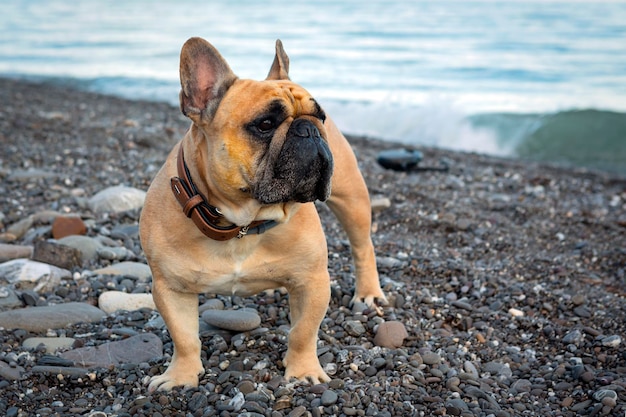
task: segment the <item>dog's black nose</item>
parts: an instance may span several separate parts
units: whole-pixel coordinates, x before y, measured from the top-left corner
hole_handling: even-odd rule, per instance
[[[298,118],[292,123],[289,130],[288,137],[290,136],[289,133],[292,133],[292,135],[301,138],[321,138],[321,134],[315,125],[310,121],[306,119]]]

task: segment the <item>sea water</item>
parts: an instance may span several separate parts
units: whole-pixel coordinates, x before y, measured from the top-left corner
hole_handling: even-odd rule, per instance
[[[158,100],[178,104],[178,59],[181,45],[191,36],[202,36],[217,47],[239,77],[264,79],[273,59],[275,39],[281,38],[291,61],[290,76],[310,91],[345,132],[401,142],[409,147],[432,146],[626,172],[626,2],[589,0],[458,1],[446,0],[319,0],[314,2],[293,0],[174,1],[144,0],[122,1],[12,0],[0,4],[0,75],[62,82],[79,88],[131,98]]]

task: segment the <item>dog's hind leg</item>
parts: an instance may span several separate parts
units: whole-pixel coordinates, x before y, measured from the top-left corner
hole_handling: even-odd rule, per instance
[[[371,238],[371,208],[368,190],[365,182],[358,167],[356,158],[349,144],[329,117],[324,124],[328,133],[328,142],[334,159],[334,172],[332,180],[331,196],[327,201],[328,205],[338,219],[348,236],[351,246],[352,254],[356,272],[356,285],[355,292],[352,302],[359,301],[372,306],[376,303],[386,304],[387,300],[380,287],[374,248]]]

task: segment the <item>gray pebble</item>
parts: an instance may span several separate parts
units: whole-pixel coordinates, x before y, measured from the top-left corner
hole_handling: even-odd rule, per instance
[[[333,390],[329,389],[322,394],[321,399],[322,405],[327,406],[328,406],[332,405],[336,403],[338,399],[338,396]]]
[[[427,352],[421,355],[422,357],[423,363],[429,365],[433,365],[437,364],[441,362],[441,356],[435,353],[431,352]]]
[[[365,327],[363,325],[360,321],[353,320],[349,320],[345,322],[344,322],[343,326],[348,333],[349,335],[357,337],[363,335],[366,331]]]
[[[572,344],[576,344],[576,345],[580,343],[584,340],[584,335],[580,330],[576,329],[575,330],[568,332],[562,339],[563,343]]]
[[[620,345],[622,340],[620,336],[618,335],[613,335],[605,337],[601,340],[602,345],[606,347],[616,348]]]
[[[207,323],[213,326],[228,330],[243,332],[252,330],[260,326],[261,322],[261,318],[257,312],[252,310],[247,309],[245,310],[207,310],[202,313],[202,319]]]

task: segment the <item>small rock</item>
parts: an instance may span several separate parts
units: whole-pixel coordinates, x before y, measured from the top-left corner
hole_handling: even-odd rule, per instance
[[[431,365],[439,364],[441,361],[441,356],[433,352],[427,352],[423,354],[422,355],[422,359],[424,364]]]
[[[394,349],[402,346],[404,340],[408,337],[408,333],[404,324],[398,321],[387,321],[380,324],[374,339],[374,343],[378,346]]]
[[[57,349],[64,348],[69,348],[73,346],[75,339],[67,337],[33,337],[27,339],[23,341],[22,346],[27,349],[34,349],[41,345],[45,346],[46,350],[46,353],[55,353]]]
[[[602,401],[606,398],[611,398],[615,400],[617,400],[617,392],[613,390],[609,389],[600,389],[595,392],[594,391],[593,398],[597,401]]]
[[[363,335],[366,331],[365,327],[363,325],[360,321],[353,320],[349,320],[345,322],[344,322],[343,326],[349,335],[356,337]]]
[[[20,245],[8,244],[0,243],[0,262],[4,262],[20,258],[31,258],[33,251],[33,247],[26,245]]]
[[[202,313],[202,319],[207,323],[213,326],[224,329],[234,331],[243,332],[252,330],[260,326],[262,320],[256,311],[248,309],[243,310],[207,310]]]
[[[525,379],[518,379],[511,385],[510,389],[510,393],[514,395],[521,393],[526,393],[530,392],[532,388],[532,384],[529,380]]]
[[[383,197],[380,197],[376,198],[372,198],[371,202],[370,203],[372,212],[379,212],[391,207],[391,201],[389,198]]]
[[[7,380],[17,380],[21,379],[22,375],[24,372],[24,368],[20,366],[13,364],[13,366],[6,363],[0,360],[0,377],[1,377]]]
[[[216,298],[213,298],[206,301],[206,302],[199,306],[199,312],[201,315],[204,311],[209,310],[223,310],[225,306],[224,305],[224,304],[221,300]]]
[[[75,235],[71,235],[58,240],[58,243],[80,250],[83,262],[87,262],[98,258],[97,251],[102,245],[99,241],[93,238],[85,236]]]
[[[208,404],[207,396],[203,393],[199,392],[195,392],[191,398],[188,402],[187,406],[190,412],[195,412],[195,411],[204,409]]]
[[[152,294],[142,293],[127,293],[120,291],[106,291],[101,294],[98,299],[98,307],[107,314],[113,313],[119,310],[133,311],[145,308],[156,310],[156,307],[153,300]]]
[[[57,329],[81,322],[86,322],[90,323],[99,321],[107,315],[98,308],[86,303],[72,302],[48,306],[24,308],[10,311],[0,312],[0,326],[9,329],[23,329],[28,331],[37,332],[45,331],[49,329]]]
[[[0,264],[0,282],[4,281],[10,284],[15,284],[19,282],[22,288],[32,289],[38,292],[52,290],[59,284],[61,279],[70,278],[72,275],[70,271],[51,265],[40,262],[24,259],[17,259]]]
[[[135,277],[141,282],[147,282],[151,276],[151,271],[148,265],[137,262],[131,262],[127,261],[114,264],[107,267],[94,270],[93,272],[100,275],[119,275]]]
[[[338,400],[338,395],[333,390],[329,389],[325,391],[324,392],[321,397],[321,401],[323,406],[329,406],[335,404]]]
[[[83,221],[79,216],[66,216],[58,215],[54,220],[52,224],[52,237],[55,239],[59,239],[67,236],[74,235],[85,235],[87,231],[87,227]]]
[[[114,366],[125,363],[137,364],[151,360],[155,358],[160,358],[163,354],[163,348],[162,343],[159,337],[151,333],[146,333],[130,337],[126,339],[118,341],[105,343],[100,345],[84,347],[61,353],[62,358],[73,361],[75,366],[86,367],[105,367]]]
[[[88,201],[88,205],[94,213],[98,213],[112,212],[116,213],[136,209],[143,207],[146,192],[135,188],[123,186],[114,186],[105,189],[92,196]]]
[[[508,313],[514,317],[522,317],[524,316],[524,312],[521,310],[514,308],[510,308],[508,311]]]
[[[13,236],[15,239],[19,239],[24,236],[29,229],[33,226],[34,220],[33,216],[29,216],[11,225],[6,229],[6,233]]]
[[[574,313],[579,317],[586,318],[590,318],[592,315],[590,310],[585,306],[579,306],[573,309]]]
[[[22,302],[16,294],[14,290],[8,287],[4,286],[0,286],[0,311],[4,311],[13,309],[19,307],[23,306]]]
[[[562,339],[563,343],[579,345],[577,344],[581,343],[584,339],[584,335],[580,330],[576,329],[575,330],[568,332]]]
[[[57,266],[57,267],[69,270],[82,266],[82,253],[78,249],[55,242],[42,240],[35,243],[34,251],[32,260],[41,262]]]
[[[406,262],[396,258],[392,257],[376,257],[376,262],[378,266],[378,267],[392,269],[399,269],[404,267],[406,263]]]
[[[8,178],[8,179],[14,181],[26,181],[47,178],[57,178],[58,174],[35,168],[30,168],[28,169],[23,169],[12,171]]]
[[[616,348],[620,345],[622,340],[620,336],[618,335],[610,335],[612,336],[608,336],[601,339],[601,344],[606,347]]]

